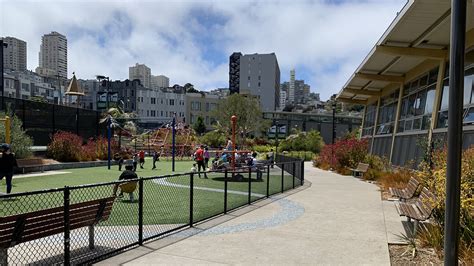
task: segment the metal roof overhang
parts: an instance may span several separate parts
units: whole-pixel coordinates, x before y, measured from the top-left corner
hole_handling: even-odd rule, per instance
[[[428,60],[447,60],[449,56],[448,52],[450,40],[450,16],[451,0],[409,0],[379,40],[346,83],[337,96],[337,101],[361,104],[368,104],[373,99],[384,94],[385,90],[393,88],[393,84],[405,83],[405,75],[411,70]],[[467,27],[468,32],[474,28],[474,0],[468,0]]]

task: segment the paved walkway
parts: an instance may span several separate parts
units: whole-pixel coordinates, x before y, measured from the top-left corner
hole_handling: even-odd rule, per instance
[[[364,182],[352,177],[344,176],[313,168],[308,162],[305,166],[305,176],[311,185],[281,199],[259,202],[250,207],[251,211],[241,210],[211,221],[173,236],[149,243],[99,263],[106,265],[123,264],[130,265],[153,264],[286,264],[294,265],[299,264],[389,265],[388,238],[384,217],[384,209],[377,186]]]

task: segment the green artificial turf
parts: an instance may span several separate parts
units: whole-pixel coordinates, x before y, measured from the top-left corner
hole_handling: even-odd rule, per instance
[[[188,187],[177,187],[161,184],[158,179],[145,179],[143,183],[143,210],[144,224],[185,224],[190,222],[190,191]],[[14,178],[13,187],[13,192],[23,192],[82,185],[108,182],[117,180],[120,173],[117,166],[112,166],[111,171],[104,167],[99,167],[62,170],[65,174],[18,178]],[[220,191],[210,191],[197,188],[207,188],[224,190],[224,173],[209,173],[209,179],[199,178],[196,174],[193,180],[195,189],[193,191],[193,221],[201,220],[220,213],[224,212],[224,193]],[[0,215],[5,216],[62,206],[64,205],[62,191],[15,197],[13,199],[0,201]],[[127,194],[121,199],[117,199],[113,206],[112,213],[107,221],[100,224],[107,225],[138,225],[138,191],[135,191],[135,202],[130,202]],[[93,187],[72,188],[70,194],[71,204],[112,196],[113,185],[98,185]],[[171,162],[167,161],[158,162],[156,170],[151,170],[151,159],[145,165],[145,169],[137,169],[137,176],[142,177],[150,177],[171,174]],[[229,192],[227,199],[227,208],[231,209],[248,204],[248,194],[238,194]],[[269,190],[270,194],[281,192],[281,169],[275,168],[270,171],[270,181]],[[266,195],[267,176],[265,172],[261,181],[257,181],[255,174],[252,175],[251,192]],[[242,182],[228,181],[228,190],[248,193],[248,178]],[[190,186],[190,176],[184,174],[167,178],[166,182],[183,186]],[[176,173],[190,172],[193,161],[176,161]],[[284,184],[284,190],[291,188],[293,181],[292,176],[285,173]],[[1,181],[0,190],[5,190],[5,182]],[[253,201],[261,197],[254,195],[250,198]],[[248,174],[243,174],[246,179]]]

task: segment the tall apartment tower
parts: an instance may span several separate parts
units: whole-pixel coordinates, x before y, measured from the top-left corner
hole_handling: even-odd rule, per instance
[[[239,79],[239,94],[249,94],[254,96],[259,100],[262,111],[274,111],[278,109],[280,104],[280,70],[275,52],[270,54],[249,54],[240,56]]]
[[[5,69],[9,69],[19,71],[26,71],[27,67],[27,45],[25,41],[12,37],[5,37],[0,39],[9,46],[6,47],[8,48],[4,48],[3,60]]]
[[[239,52],[235,52],[230,56],[229,61],[229,88],[230,94],[237,93],[239,93],[240,79],[240,60],[243,54]]]
[[[165,88],[169,87],[169,78],[163,75],[159,75],[157,76],[151,75],[151,79],[150,88],[156,89],[159,88]]]
[[[40,47],[39,58],[39,69],[37,69],[37,73],[47,73],[54,76],[57,75],[61,78],[66,79],[68,71],[67,64],[68,64],[67,57],[67,40],[65,36],[57,32],[53,32],[49,33],[42,36],[42,42]]]
[[[146,88],[151,88],[151,69],[144,64],[140,64],[136,63],[136,65],[131,67],[129,67],[129,79],[132,80],[139,79],[141,83],[142,86]]]
[[[289,103],[295,103],[295,70],[293,69],[291,70],[290,71],[290,80],[288,94],[288,99]]]

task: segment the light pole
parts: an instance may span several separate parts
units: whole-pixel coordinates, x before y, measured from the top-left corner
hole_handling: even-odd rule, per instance
[[[275,122],[275,134],[276,144],[275,155],[279,154],[278,153],[279,139],[279,122],[277,119]]]
[[[8,47],[8,45],[6,42],[5,44],[3,40],[4,39],[0,40],[0,58],[1,62],[0,67],[0,74],[1,92],[1,97],[2,95],[1,104],[1,110],[4,110],[4,59],[3,61],[4,55],[3,57],[4,52],[3,49]]]
[[[172,123],[172,172],[176,171],[175,170],[175,144],[176,126],[176,113],[174,113]]]
[[[334,101],[332,105],[332,135],[331,158],[331,166],[333,169],[334,159],[334,147],[336,134],[335,125],[335,121],[336,105],[336,101]]]
[[[460,190],[461,170],[462,148],[462,135],[463,123],[462,119],[463,109],[464,68],[465,54],[466,22],[467,0],[451,0],[451,25],[450,48],[449,86],[448,133],[447,139],[448,149],[447,159],[446,182],[445,216],[444,233],[444,264],[449,266],[452,265],[458,265],[460,217]]]

